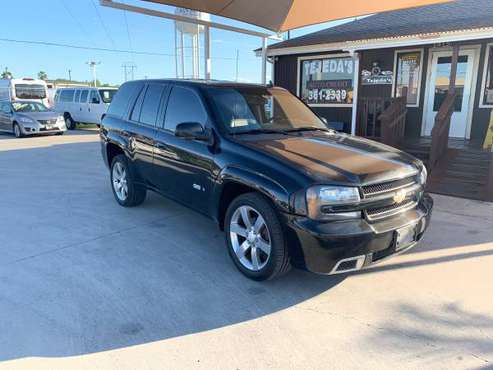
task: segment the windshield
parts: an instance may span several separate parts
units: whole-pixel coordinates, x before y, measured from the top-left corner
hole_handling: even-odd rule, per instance
[[[323,122],[306,106],[295,97],[285,90],[275,88],[253,87],[230,88],[212,87],[207,90],[212,100],[216,115],[229,133],[242,133],[256,131],[291,131],[304,129],[327,130]]]
[[[12,104],[14,111],[19,112],[45,112],[50,111],[47,107],[40,103],[36,102],[25,102],[21,103],[14,103]]]
[[[22,99],[42,99],[46,98],[46,89],[44,85],[26,84],[15,84],[15,94],[17,98]]]
[[[111,103],[112,100],[117,91],[116,89],[100,89],[99,91],[102,99],[104,103]]]

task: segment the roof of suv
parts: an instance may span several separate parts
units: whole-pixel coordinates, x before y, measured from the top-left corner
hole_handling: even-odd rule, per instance
[[[176,79],[171,78],[167,79],[152,79],[129,81],[130,82],[162,82],[178,84],[187,85],[202,85],[206,86],[229,87],[266,87],[267,85],[258,84],[252,83],[243,83],[231,81],[204,79]]]

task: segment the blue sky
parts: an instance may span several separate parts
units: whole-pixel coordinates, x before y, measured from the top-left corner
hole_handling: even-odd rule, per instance
[[[35,77],[40,70],[46,71],[49,78],[68,78],[68,70],[72,70],[72,80],[91,80],[90,69],[85,62],[91,60],[102,62],[98,67],[98,78],[103,82],[118,84],[124,80],[122,65],[126,62],[132,62],[136,64],[135,78],[175,77],[175,68],[174,23],[170,20],[121,11],[99,6],[99,0],[44,0],[41,7],[39,0],[25,0],[20,2],[9,1],[2,5],[4,15],[0,24],[0,39],[7,39],[50,42],[104,48],[157,53],[166,55],[140,55],[133,53],[121,53],[85,50],[8,42],[0,40],[0,70],[8,67],[15,77]],[[212,78],[234,80],[236,76],[236,49],[239,53],[239,81],[260,82],[260,59],[254,56],[253,49],[260,47],[261,42],[260,38],[220,30],[212,29],[211,36]],[[334,24],[331,23],[292,31],[292,37],[324,28]],[[136,0],[119,0],[128,4],[152,7],[166,11],[175,10],[165,6],[155,6]],[[259,29],[241,23],[213,16],[211,20],[253,29]]]

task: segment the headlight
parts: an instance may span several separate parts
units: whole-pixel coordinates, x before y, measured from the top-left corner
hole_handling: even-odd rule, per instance
[[[428,175],[426,167],[423,165],[422,169],[419,175],[419,183],[424,186],[426,184]]]
[[[22,123],[30,124],[34,123],[34,120],[30,118],[26,117],[20,117],[19,120]]]
[[[60,123],[64,123],[64,118],[61,116],[57,118],[57,123],[60,124]]]
[[[336,206],[353,205],[360,203],[360,197],[358,188],[354,187],[326,186],[316,186],[309,188],[306,192],[307,215],[314,220],[357,218],[361,217],[361,212],[332,212],[331,209]]]

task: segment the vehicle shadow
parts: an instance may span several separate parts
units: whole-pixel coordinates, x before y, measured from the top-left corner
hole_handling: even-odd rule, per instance
[[[0,167],[3,175],[0,183],[5,195],[0,202],[0,361],[36,356],[45,357],[63,357],[106,351],[214,329],[260,318],[293,306],[325,292],[341,282],[345,277],[319,276],[295,270],[279,280],[260,283],[244,278],[236,269],[227,255],[223,235],[212,221],[188,209],[154,194],[149,194],[147,201],[140,207],[126,209],[116,205],[109,187],[108,172],[101,160],[98,142],[55,144],[38,148],[20,148],[0,152]]]

